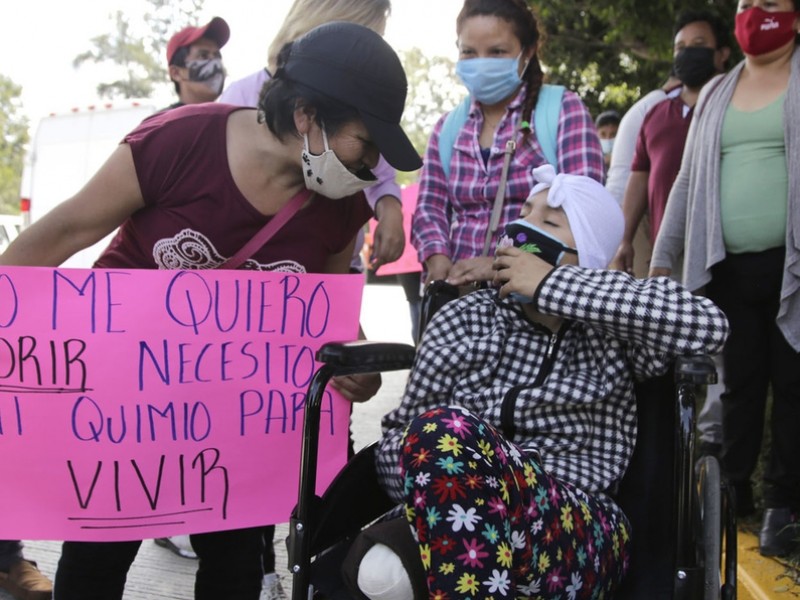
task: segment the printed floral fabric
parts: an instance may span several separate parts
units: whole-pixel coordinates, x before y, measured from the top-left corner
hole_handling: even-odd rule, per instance
[[[595,498],[545,472],[537,456],[506,441],[492,426],[459,406],[430,409],[413,420],[406,431],[401,457],[406,513],[419,546],[432,600],[448,600],[485,598],[580,599],[608,598],[628,568],[629,544],[629,523],[620,509],[604,496]]]

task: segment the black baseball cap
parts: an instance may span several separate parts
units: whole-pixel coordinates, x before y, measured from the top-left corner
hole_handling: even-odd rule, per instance
[[[407,92],[406,76],[397,54],[381,36],[367,27],[348,22],[330,22],[317,27],[292,43],[280,73],[275,75],[304,85],[350,106],[357,110],[377,148],[390,165],[401,171],[412,171],[422,167],[422,161],[400,125]]]

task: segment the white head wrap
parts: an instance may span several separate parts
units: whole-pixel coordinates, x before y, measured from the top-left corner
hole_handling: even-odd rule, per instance
[[[563,209],[567,217],[575,241],[580,267],[606,269],[613,258],[622,239],[624,231],[624,216],[618,203],[602,184],[586,176],[563,174],[557,174],[552,165],[546,164],[533,169],[533,174],[538,182],[530,192],[529,198],[541,191],[549,188],[547,202],[550,207]]]

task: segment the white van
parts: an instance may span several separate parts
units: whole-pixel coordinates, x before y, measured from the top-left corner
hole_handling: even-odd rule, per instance
[[[24,227],[40,218],[58,204],[75,194],[101,166],[127,133],[134,129],[142,120],[156,111],[155,107],[146,100],[93,106],[43,118],[39,123],[27,158],[22,180],[20,207]],[[111,236],[76,254],[61,266],[89,268],[109,243]]]
[[[2,214],[0,217],[0,253],[2,253],[13,240],[17,237],[22,225],[22,219],[21,215]]]

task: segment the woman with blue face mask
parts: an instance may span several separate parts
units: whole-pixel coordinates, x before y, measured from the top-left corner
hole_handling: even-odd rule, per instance
[[[535,128],[535,113],[544,77],[539,59],[540,33],[536,17],[524,0],[466,0],[456,22],[458,57],[456,72],[469,93],[470,99],[466,117],[449,142],[447,116],[443,116],[434,128],[426,151],[417,208],[412,223],[411,239],[426,270],[426,282],[444,278],[457,285],[492,279],[491,256],[486,256],[485,248],[494,248],[504,225],[517,217],[529,191],[537,182],[532,169],[549,162]],[[591,116],[579,96],[565,89],[550,124],[555,138],[556,167],[559,172],[588,176],[602,183],[604,169],[602,151]],[[501,208],[496,229],[490,226],[490,217],[501,187]],[[440,144],[452,147],[452,154],[443,161]],[[506,186],[500,186],[505,172]],[[510,141],[514,149],[506,153]]]

